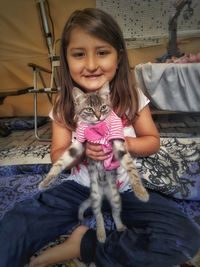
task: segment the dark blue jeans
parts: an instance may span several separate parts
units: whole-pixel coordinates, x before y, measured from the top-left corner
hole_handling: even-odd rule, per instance
[[[95,234],[89,230],[82,239],[81,248],[82,258],[86,261],[94,260],[98,267],[166,267],[170,267],[184,262],[194,256],[200,246],[200,232],[189,219],[177,208],[172,200],[157,193],[150,191],[150,199],[148,203],[143,203],[136,198],[132,192],[127,192],[122,194],[122,220],[128,227],[126,231],[122,233],[114,231],[108,233],[108,237],[104,245],[97,242]],[[72,181],[66,181],[60,185],[35,196],[33,199],[26,200],[16,205],[12,211],[8,212],[0,222],[0,267],[22,267],[37,250],[41,248],[49,242],[68,232],[79,223],[77,216],[79,204],[89,196],[89,189],[78,184]]]

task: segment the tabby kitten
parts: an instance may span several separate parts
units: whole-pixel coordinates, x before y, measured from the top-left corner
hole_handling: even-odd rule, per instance
[[[79,210],[79,219],[83,221],[83,216],[86,209],[91,206],[96,219],[97,237],[100,242],[104,242],[106,238],[104,223],[101,208],[103,198],[106,197],[110,204],[112,209],[112,214],[116,227],[118,231],[123,231],[125,227],[122,222],[120,217],[121,209],[121,198],[116,184],[117,170],[116,166],[120,163],[127,172],[129,176],[131,185],[136,196],[142,201],[146,202],[150,198],[146,190],[143,186],[140,177],[129,153],[126,151],[123,138],[118,139],[110,139],[109,144],[105,147],[112,146],[114,155],[113,162],[108,162],[96,161],[89,158],[87,159],[88,165],[88,171],[90,179],[90,197],[81,204]],[[77,88],[73,88],[73,96],[75,108],[75,112],[78,126],[76,132],[77,134],[76,139],[57,161],[53,165],[46,177],[39,185],[40,190],[41,189],[47,188],[53,181],[60,172],[72,164],[77,158],[81,156],[84,151],[84,141],[87,140],[87,136],[83,137],[84,133],[89,129],[89,138],[92,138],[97,135],[101,134],[105,125],[104,124],[110,116],[115,116],[121,121],[112,110],[110,99],[109,84],[107,83],[97,92],[88,93],[86,94]],[[113,131],[113,127],[118,129],[116,125],[111,127],[110,131]],[[102,146],[103,146],[102,140],[106,139],[104,135],[101,140]],[[99,127],[95,133],[94,131],[95,127]],[[83,130],[81,124],[85,127],[85,132]],[[118,136],[118,133],[114,134],[114,136]],[[118,159],[118,163],[114,160]]]

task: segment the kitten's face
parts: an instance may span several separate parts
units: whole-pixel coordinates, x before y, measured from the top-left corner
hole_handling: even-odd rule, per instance
[[[75,109],[76,116],[77,116],[79,121],[83,121],[87,122],[91,124],[95,124],[101,121],[105,120],[105,118],[109,115],[111,111],[111,107],[109,91],[109,84],[105,84],[99,91],[90,93],[85,93],[80,90],[81,89],[75,88],[73,90],[73,95],[74,99]]]

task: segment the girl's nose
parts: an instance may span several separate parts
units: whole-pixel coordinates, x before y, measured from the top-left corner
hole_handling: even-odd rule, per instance
[[[96,56],[91,55],[87,57],[86,64],[86,69],[89,71],[95,71],[98,67],[98,62],[96,58],[94,57]]]

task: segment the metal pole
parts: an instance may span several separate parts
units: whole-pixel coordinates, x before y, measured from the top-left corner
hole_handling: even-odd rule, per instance
[[[50,57],[54,56],[53,55],[53,49],[52,38],[52,34],[49,28],[49,25],[46,13],[46,10],[45,6],[46,4],[46,0],[38,0],[37,2],[39,3],[40,13],[42,20],[42,22],[44,30],[47,43],[49,52],[50,53]]]

